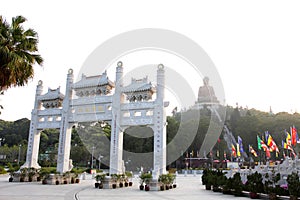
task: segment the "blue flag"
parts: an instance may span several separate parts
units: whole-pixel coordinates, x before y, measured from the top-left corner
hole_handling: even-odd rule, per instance
[[[240,136],[238,136],[238,141],[240,152],[243,153],[244,152],[243,147],[242,140]]]
[[[265,141],[268,141],[269,133],[268,131],[265,131]]]

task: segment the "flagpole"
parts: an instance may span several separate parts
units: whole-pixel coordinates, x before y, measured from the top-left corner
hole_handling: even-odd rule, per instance
[[[260,150],[259,162],[261,166],[261,158],[262,150],[260,148],[259,152]]]
[[[252,169],[251,162],[251,157],[253,159],[251,154],[252,154],[250,149],[250,145],[248,145],[248,151],[250,155],[250,166]]]

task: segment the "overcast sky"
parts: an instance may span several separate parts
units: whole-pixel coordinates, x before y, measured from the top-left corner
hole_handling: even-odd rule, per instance
[[[234,106],[238,102],[240,106],[268,111],[271,105],[274,112],[291,112],[300,111],[299,73],[300,65],[300,3],[296,1],[240,1],[173,1],[155,1],[93,1],[19,1],[11,0],[1,2],[0,13],[10,22],[13,16],[22,15],[27,18],[26,27],[31,27],[39,33],[39,52],[45,60],[43,67],[35,66],[35,78],[25,87],[9,89],[1,98],[0,104],[4,106],[0,118],[6,120],[15,120],[25,117],[30,118],[30,114],[34,104],[35,88],[38,80],[43,80],[45,90],[48,86],[55,89],[59,84],[64,91],[67,70],[72,67],[77,74],[88,55],[100,44],[114,36],[127,31],[142,28],[160,28],[175,31],[188,37],[200,45],[213,61],[220,75],[224,87],[226,104]],[[201,79],[192,80],[195,93],[202,84]]]

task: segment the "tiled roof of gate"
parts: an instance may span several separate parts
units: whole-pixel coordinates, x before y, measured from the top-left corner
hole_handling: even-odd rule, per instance
[[[39,99],[42,100],[51,100],[58,99],[58,98],[63,100],[64,99],[64,95],[61,93],[60,92],[60,87],[56,89],[52,89],[48,88],[48,92],[45,94],[40,96]]]
[[[122,92],[126,93],[137,92],[152,90],[150,91],[155,92],[155,89],[151,82],[148,82],[148,77],[146,77],[142,79],[134,79],[132,78],[131,84],[122,88]]]
[[[74,84],[74,89],[84,88],[91,87],[107,85],[114,87],[114,83],[111,81],[109,79],[105,71],[102,75],[90,76],[88,77],[83,74],[81,80],[75,83]]]

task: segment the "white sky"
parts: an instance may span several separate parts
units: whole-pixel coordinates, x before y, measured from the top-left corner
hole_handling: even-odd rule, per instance
[[[25,117],[29,118],[34,102],[35,88],[38,80],[43,80],[45,91],[48,87],[55,88],[60,85],[64,91],[67,71],[72,67],[77,74],[88,55],[103,42],[118,34],[138,28],[160,28],[172,30],[181,33],[198,43],[207,53],[215,64],[222,79],[226,97],[226,103],[233,106],[238,102],[240,106],[268,111],[271,105],[274,112],[286,111],[290,112],[300,111],[299,73],[300,69],[300,1],[254,1],[198,1],[177,1],[171,0],[159,1],[155,0],[149,1],[80,1],[19,1],[11,0],[1,2],[0,13],[10,22],[13,16],[22,15],[28,19],[25,25],[37,31],[39,35],[39,51],[45,61],[43,67],[35,67],[35,77],[26,87],[9,89],[1,99],[0,104],[4,105],[0,118],[6,120],[15,120]],[[202,80],[192,80],[194,92],[202,84]]]

